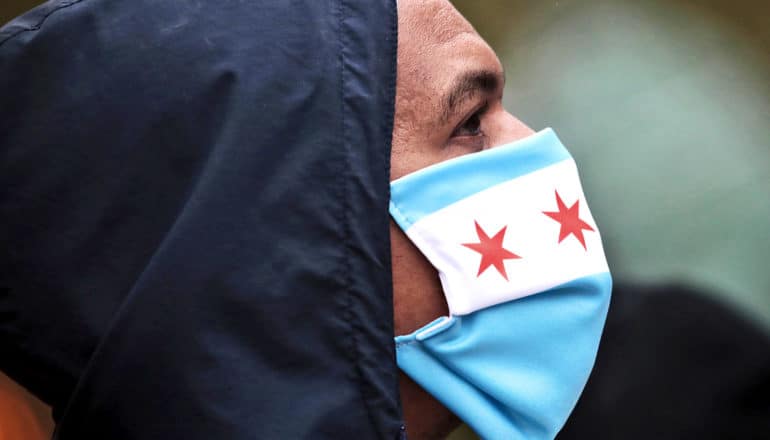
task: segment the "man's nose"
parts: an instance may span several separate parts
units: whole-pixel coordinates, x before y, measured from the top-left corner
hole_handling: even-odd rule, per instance
[[[501,111],[492,118],[490,130],[487,132],[491,139],[489,143],[491,149],[498,146],[507,144],[534,134],[533,130],[507,111]]]

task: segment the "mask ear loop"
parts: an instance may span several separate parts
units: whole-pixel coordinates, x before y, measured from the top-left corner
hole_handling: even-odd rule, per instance
[[[423,328],[418,330],[415,334],[415,339],[418,341],[423,341],[435,335],[444,331],[452,326],[456,321],[455,317],[447,316],[443,316],[433,321]]]

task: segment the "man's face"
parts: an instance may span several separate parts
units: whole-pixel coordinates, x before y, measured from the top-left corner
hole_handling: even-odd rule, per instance
[[[444,160],[494,147],[528,136],[533,132],[501,106],[504,78],[501,64],[494,52],[447,0],[398,0],[399,21],[397,87],[391,161],[391,180]],[[391,235],[394,291],[394,322],[396,335],[407,334],[449,312],[436,271],[393,221],[391,223]],[[401,391],[404,414],[410,439],[433,438],[445,435],[458,423],[450,413],[402,374]]]

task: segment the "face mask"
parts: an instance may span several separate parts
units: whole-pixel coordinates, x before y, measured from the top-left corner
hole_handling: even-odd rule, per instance
[[[598,232],[583,195],[574,161],[551,129],[547,129],[522,140],[434,165],[391,182],[390,214],[438,271],[451,316],[443,317],[410,334],[396,337],[398,367],[486,439],[553,439],[576,404],[593,365],[609,303],[611,280]]]

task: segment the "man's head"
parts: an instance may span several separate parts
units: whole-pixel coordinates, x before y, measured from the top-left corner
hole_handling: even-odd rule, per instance
[[[502,97],[504,82],[503,69],[496,55],[472,27],[447,0],[398,0],[399,26],[396,104],[391,157],[391,181],[430,165],[455,157],[476,152],[525,137],[533,132],[503,108]],[[391,235],[393,268],[395,331],[397,335],[412,332],[438,317],[449,313],[436,271],[399,228],[391,221]],[[445,435],[458,424],[453,416],[412,381],[402,375],[401,392],[405,419],[410,438],[433,438]]]

